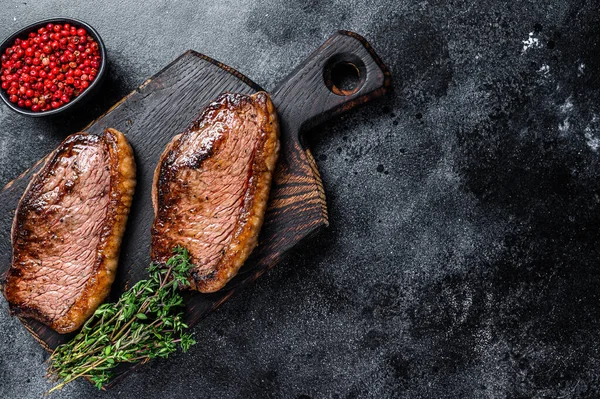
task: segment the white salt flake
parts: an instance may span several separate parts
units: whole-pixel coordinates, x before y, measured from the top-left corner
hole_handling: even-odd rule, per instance
[[[562,113],[566,113],[571,110],[573,109],[572,96],[570,96],[564,101],[566,102],[559,107],[559,108]]]
[[[567,118],[561,123],[559,123],[558,128],[561,133],[567,133],[570,127],[570,125],[569,118]]]
[[[529,35],[528,39],[523,41],[523,46],[522,53],[524,53],[527,51],[532,48],[536,48],[540,47],[540,43],[538,38],[532,37],[534,36],[534,32],[530,32]]]
[[[589,126],[585,128],[585,130],[584,137],[585,135],[587,145],[594,151],[597,152],[600,147],[600,139],[599,139],[593,135],[591,128]]]
[[[548,75],[550,71],[550,69],[549,65],[545,64],[543,64],[537,72],[544,75]]]

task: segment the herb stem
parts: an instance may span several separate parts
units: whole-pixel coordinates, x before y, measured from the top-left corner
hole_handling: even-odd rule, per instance
[[[50,393],[56,390],[61,389],[67,384],[72,381],[80,377],[84,376],[90,371],[107,361],[107,359],[103,359],[96,362],[91,365],[85,370],[80,373],[66,379],[62,382],[49,390],[48,393]]]

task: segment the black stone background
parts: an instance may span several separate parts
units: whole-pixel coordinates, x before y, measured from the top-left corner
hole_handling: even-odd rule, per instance
[[[543,398],[599,397],[600,335],[600,157],[600,5],[596,0],[548,1],[377,0],[323,1],[250,0],[209,2],[187,0],[23,1],[1,0],[0,38],[35,20],[62,15],[80,18],[98,28],[109,49],[110,77],[93,106],[67,118],[28,120],[0,105],[0,181],[5,184],[53,148],[67,135],[77,131],[189,47],[236,68],[269,90],[337,28],[352,29],[368,38],[393,73],[395,93],[312,131],[309,140],[322,172],[331,216],[331,227],[315,240],[310,241],[252,287],[233,298],[193,330],[199,343],[190,352],[149,364],[110,392],[98,393],[85,380],[72,384],[54,398]],[[46,354],[15,318],[10,318],[5,300],[0,300],[0,398],[38,398],[51,386],[44,378]]]

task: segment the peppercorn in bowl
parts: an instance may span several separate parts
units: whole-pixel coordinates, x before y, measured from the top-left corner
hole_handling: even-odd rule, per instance
[[[98,88],[106,70],[106,50],[101,38],[95,29],[85,22],[67,18],[56,18],[38,22],[16,32],[4,41],[0,47],[0,97],[12,109],[21,114],[34,117],[53,115],[66,110],[80,103]]]

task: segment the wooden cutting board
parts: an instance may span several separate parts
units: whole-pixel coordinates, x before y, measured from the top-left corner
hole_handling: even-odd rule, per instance
[[[275,175],[268,209],[257,247],[238,275],[222,290],[214,294],[187,293],[185,314],[187,325],[193,326],[238,290],[249,284],[280,261],[287,251],[328,223],[325,196],[316,163],[309,151],[302,144],[300,133],[347,110],[384,94],[390,87],[390,73],[363,37],[351,32],[340,30],[296,68],[271,94],[280,117],[282,149]],[[141,279],[147,278],[146,268],[149,263],[150,229],[153,219],[151,189],[154,169],[166,144],[189,125],[206,105],[224,92],[251,94],[262,89],[258,85],[235,70],[204,55],[189,50],[146,82],[85,129],[91,133],[99,133],[109,126],[124,133],[134,149],[137,163],[137,186],[126,234],[122,245],[119,269],[111,294],[111,300],[115,300],[129,286]],[[33,174],[41,167],[43,159],[0,191],[0,272],[3,276],[11,263],[10,231],[15,208]],[[61,335],[32,319],[20,318],[24,325],[46,350],[51,350],[70,339],[74,334]],[[344,75],[354,75],[358,83],[355,88],[342,86]],[[132,369],[127,366],[111,385]]]

